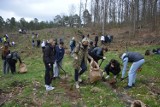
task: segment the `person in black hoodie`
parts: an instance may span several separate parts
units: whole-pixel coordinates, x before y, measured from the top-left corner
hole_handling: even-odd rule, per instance
[[[44,50],[44,57],[43,58],[45,59],[43,59],[45,66],[45,83],[46,91],[49,91],[54,89],[55,88],[51,86],[52,79],[53,75],[53,68],[55,53],[55,47],[54,49],[55,45],[55,40],[51,39],[50,39]]]
[[[110,76],[109,75],[110,71],[114,76],[114,78],[115,80],[117,76],[120,72],[121,71],[120,64],[117,60],[113,59],[111,59],[109,63],[109,64],[106,65],[104,69],[103,76],[106,71],[107,75],[106,78],[107,80]]]

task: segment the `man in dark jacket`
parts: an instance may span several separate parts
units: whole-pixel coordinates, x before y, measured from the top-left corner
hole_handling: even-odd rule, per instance
[[[95,61],[98,63],[98,60],[103,59],[103,60],[107,58],[105,57],[104,56],[104,52],[107,52],[109,50],[105,47],[100,48],[102,47],[95,47],[91,52],[90,56],[91,54],[91,56],[94,60]]]
[[[16,71],[16,64],[18,59],[21,64],[22,62],[20,56],[17,51],[13,51],[15,52],[10,52],[12,53],[8,54],[6,58],[7,58],[7,62],[9,63],[9,66],[11,70],[11,72],[13,75]]]
[[[97,47],[98,41],[98,36],[95,36],[95,47]]]
[[[121,60],[122,58],[123,63],[122,78],[121,76],[122,81],[125,75],[128,62],[131,62],[132,64],[128,73],[129,80],[128,81],[128,85],[125,87],[123,88],[128,89],[133,88],[131,87],[135,85],[136,73],[136,71],[142,66],[145,61],[143,56],[139,53],[135,52],[127,52],[120,55]]]
[[[52,79],[53,75],[53,67],[55,52],[54,48],[55,44],[55,41],[52,39],[50,39],[48,44],[46,46],[44,50],[44,59],[43,59],[45,66],[45,71],[46,69],[45,74],[45,83],[46,91],[49,91],[54,89],[55,88],[51,86]]]

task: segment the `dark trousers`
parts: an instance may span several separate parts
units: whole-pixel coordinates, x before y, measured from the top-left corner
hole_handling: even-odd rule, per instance
[[[80,65],[81,69],[80,71],[77,69],[75,69],[75,81],[78,81],[78,77],[84,73],[87,69],[87,67],[85,63],[84,62],[83,60],[81,63],[81,67]]]
[[[8,61],[10,69],[11,69],[11,73],[14,74],[16,71],[16,63],[17,61],[12,59]]]
[[[95,47],[97,47],[98,41],[95,41]]]
[[[52,81],[53,73],[53,65],[52,63],[49,67],[49,65],[45,63],[45,83],[46,85],[50,85]]]

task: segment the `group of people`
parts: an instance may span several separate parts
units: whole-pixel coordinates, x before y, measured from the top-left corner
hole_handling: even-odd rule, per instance
[[[87,70],[87,62],[91,63],[91,62],[95,61],[97,64],[99,60],[104,60],[106,59],[105,54],[108,50],[104,45],[100,47],[99,45],[98,47],[98,36],[95,37],[95,39],[94,43],[89,39],[89,35],[86,37],[82,37],[84,38],[80,42],[76,43],[74,36],[70,42],[70,49],[71,47],[70,53],[71,53],[74,60],[73,64],[74,72],[74,76],[75,84],[76,88],[79,88],[82,81],[81,75]],[[53,90],[55,88],[51,85],[52,79],[60,78],[59,77],[59,71],[61,67],[65,52],[63,39],[60,39],[58,43],[56,39],[51,39],[48,41],[43,40],[42,44],[41,45],[43,53],[43,60],[45,67],[45,87],[47,91]],[[128,75],[128,83],[126,87],[124,88],[127,89],[131,88],[136,85],[135,84],[136,75],[136,71],[138,71],[144,63],[145,62],[144,58],[140,53],[134,52],[127,52],[120,54],[120,58],[122,59],[123,65],[121,80],[123,80],[127,69],[128,62],[132,62],[132,64],[129,70]],[[3,70],[4,74],[6,74],[9,72],[9,68],[11,69],[11,73],[15,74],[16,70],[16,63],[18,59],[20,63],[22,63],[21,59],[18,53],[19,52],[10,52],[9,48],[7,44],[4,44],[4,46],[2,49]],[[121,71],[120,63],[115,59],[111,59],[109,63],[105,65],[103,72],[103,77],[106,73],[106,78],[107,80],[110,76],[110,72],[113,74],[115,79],[117,78]]]
[[[107,59],[106,58],[104,55],[104,53],[108,51],[108,50],[105,46],[99,47],[97,45],[93,45],[93,43],[89,38],[85,37],[84,37],[80,43],[78,43],[73,52],[74,63],[73,64],[74,69],[75,73],[74,77],[75,79],[75,84],[76,88],[80,88],[79,83],[83,82],[82,81],[81,76],[87,69],[87,59],[89,63],[90,62],[95,61],[97,64],[100,59],[103,60]],[[124,77],[127,70],[128,61],[129,62],[133,63],[132,64],[129,70],[128,75],[128,82],[127,86],[123,87],[126,89],[129,89],[135,86],[136,75],[139,70],[144,63],[145,62],[144,58],[140,53],[136,52],[126,52],[119,55],[123,63],[122,73],[121,80],[122,80],[126,77]],[[108,79],[110,76],[110,72],[114,75],[114,79],[116,79],[119,74],[121,70],[120,63],[115,59],[111,59],[110,61],[104,68],[103,76],[104,76],[106,72],[107,76],[104,78]],[[97,44],[96,42],[95,40],[95,44]]]

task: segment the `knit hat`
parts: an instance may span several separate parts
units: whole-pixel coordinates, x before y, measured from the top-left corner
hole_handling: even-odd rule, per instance
[[[82,39],[82,44],[84,42],[88,42],[89,44],[89,39],[86,37]]]
[[[126,53],[123,53],[121,57],[122,61],[124,58],[125,55],[126,57]]]

